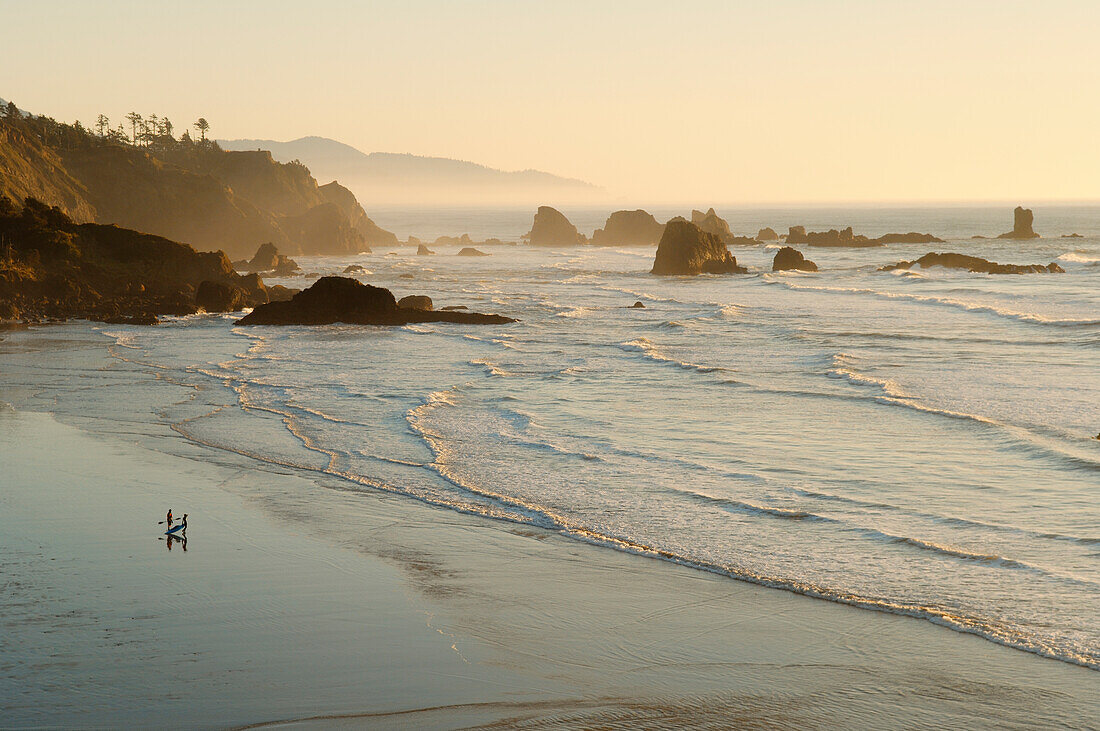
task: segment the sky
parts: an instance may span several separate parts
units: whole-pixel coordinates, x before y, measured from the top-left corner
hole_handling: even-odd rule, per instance
[[[90,123],[101,111],[117,121],[130,110],[169,116],[178,126],[205,116],[217,138],[292,139],[313,134],[337,139],[365,151],[402,152],[465,159],[503,169],[539,169],[601,185],[622,201],[702,204],[1100,200],[1100,2],[1094,0],[898,2],[888,0],[638,1],[411,0],[364,2],[156,2],[0,0],[0,95],[35,113]]]

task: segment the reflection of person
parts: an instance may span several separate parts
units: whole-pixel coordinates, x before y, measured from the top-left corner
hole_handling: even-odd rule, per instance
[[[173,516],[170,508],[167,513],[166,520],[168,528],[171,528],[173,523]]]

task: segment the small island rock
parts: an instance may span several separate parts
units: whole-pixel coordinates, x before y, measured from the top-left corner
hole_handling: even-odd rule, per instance
[[[563,246],[582,245],[588,242],[586,238],[578,232],[576,228],[560,211],[548,206],[540,206],[535,214],[532,227],[526,237],[531,245],[546,246]]]
[[[657,249],[651,274],[676,275],[710,273],[744,273],[748,270],[738,266],[736,260],[717,235],[702,230],[693,223],[678,217],[668,222]]]
[[[806,259],[801,252],[789,246],[785,246],[778,251],[773,260],[772,271],[782,271],[793,270],[814,272],[818,271],[817,265],[813,262]]]

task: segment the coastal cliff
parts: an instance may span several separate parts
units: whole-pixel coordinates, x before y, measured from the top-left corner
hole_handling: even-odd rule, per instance
[[[19,201],[29,196],[60,209],[75,222],[112,224],[188,243],[201,250],[222,250],[235,259],[247,256],[261,244],[269,241],[290,254],[355,254],[374,245],[396,244],[396,237],[376,226],[348,190],[334,181],[321,187],[301,163],[277,163],[267,151],[228,152],[207,141],[177,140],[170,135],[150,136],[138,145],[116,135],[96,135],[79,125],[65,125],[47,117],[0,117],[0,194]]]
[[[157,315],[182,315],[205,311],[233,311],[290,295],[284,288],[267,288],[257,275],[237,275],[224,252],[196,252],[192,247],[156,236],[108,225],[75,222],[61,210],[29,198],[22,207],[0,195],[0,319],[30,321],[73,318],[155,324]]]

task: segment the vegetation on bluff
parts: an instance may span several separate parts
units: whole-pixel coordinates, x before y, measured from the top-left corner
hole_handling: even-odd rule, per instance
[[[59,208],[77,222],[112,223],[190,243],[200,250],[223,250],[236,259],[249,255],[261,244],[271,242],[289,254],[348,254],[366,250],[372,245],[396,245],[396,237],[374,225],[350,192],[335,182],[320,187],[305,166],[296,162],[277,164],[266,151],[227,152],[205,136],[211,125],[202,117],[194,124],[198,140],[187,131],[176,138],[174,124],[164,116],[127,114],[127,126],[100,115],[90,130],[80,123],[66,124],[45,116],[24,115],[10,102],[0,120],[0,193],[18,201],[30,196]]]

